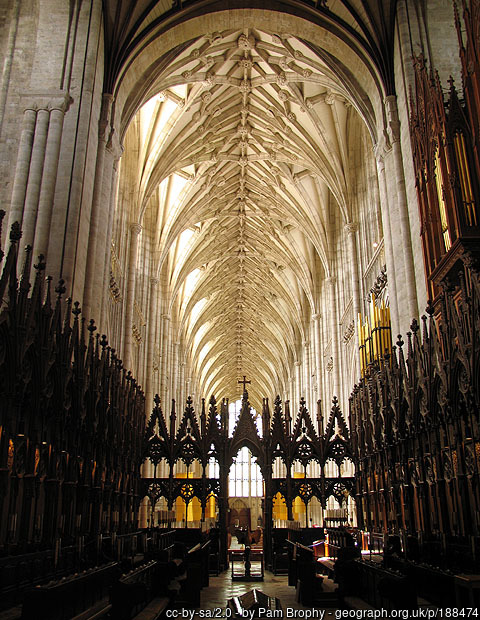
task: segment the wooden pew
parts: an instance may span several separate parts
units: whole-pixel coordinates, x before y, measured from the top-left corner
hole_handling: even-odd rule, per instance
[[[288,585],[296,587],[297,579],[297,570],[296,547],[296,543],[289,540],[286,541],[287,546],[288,562]]]
[[[0,559],[0,610],[10,607],[18,603],[22,599],[23,592],[41,583],[49,578],[53,578],[54,572],[53,550],[49,550],[16,556],[8,556]]]
[[[86,620],[105,617],[110,611],[112,607],[109,598],[110,588],[119,575],[119,565],[115,561],[104,566],[95,568],[57,580],[46,585],[38,586],[26,593],[22,609],[22,620]]]
[[[284,575],[288,574],[289,562],[288,546],[287,542],[288,530],[285,528],[277,528],[272,531],[272,572],[276,575]]]
[[[361,557],[361,549],[355,544],[355,540],[351,534],[343,528],[330,528],[326,530],[327,537],[324,544],[324,553],[328,553],[328,557],[319,557],[317,561],[317,565],[320,571],[324,574],[335,579],[341,587],[342,573],[344,570],[344,563],[357,558]]]
[[[452,607],[456,607],[455,576],[453,572],[436,567],[430,566],[424,563],[413,562],[402,558],[390,558],[388,564],[388,568],[409,577],[413,583],[414,582],[419,596],[430,604],[443,608]]]
[[[200,558],[202,574],[202,578],[201,587],[209,587],[209,571],[210,561],[211,541],[207,540],[201,547],[200,552]]]
[[[169,606],[171,601],[171,596],[168,590],[168,585],[171,578],[171,570],[168,563],[153,560],[122,576],[112,587],[111,600],[112,605],[110,619],[115,620],[130,620],[134,618],[141,618],[154,620],[160,617]]]
[[[220,571],[220,553],[219,538],[220,534],[218,528],[211,528],[209,535],[210,544],[209,555],[209,575],[219,575]]]
[[[328,528],[326,531],[327,537],[326,547],[327,547],[329,556],[335,558],[338,556],[339,550],[348,547],[355,547],[355,541],[353,537],[349,532],[342,528]]]
[[[296,585],[298,601],[305,606],[310,606],[314,604],[318,594],[322,588],[323,578],[316,573],[316,564],[313,551],[312,549],[296,542],[296,571],[297,581]]]
[[[346,606],[358,608],[357,604],[353,602],[359,597],[373,608],[390,610],[395,609],[417,609],[417,595],[415,582],[410,578],[393,571],[383,568],[379,563],[359,560],[353,560],[349,565],[349,577],[346,586],[343,599]]]
[[[185,568],[184,578],[176,577],[181,584],[181,588],[177,604],[182,603],[180,604],[192,608],[200,606],[200,592],[202,588],[209,586],[209,563],[210,547],[211,541],[207,540],[204,544],[198,543],[186,552],[179,551],[179,545],[173,555],[182,556],[175,559],[183,561]]]
[[[297,597],[299,602],[306,606],[310,606],[314,603],[322,589],[323,578],[316,573],[316,565],[313,550],[297,542],[287,541],[288,555],[289,559],[288,570],[288,585],[295,586],[297,590]]]

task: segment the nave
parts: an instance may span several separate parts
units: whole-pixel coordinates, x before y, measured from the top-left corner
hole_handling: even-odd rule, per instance
[[[304,606],[338,606],[383,609],[478,608],[480,576],[480,0],[118,0],[0,0],[0,436],[0,614],[51,620],[148,617],[175,607],[198,608],[235,588],[274,583],[282,599]],[[234,545],[250,547],[246,558]]]

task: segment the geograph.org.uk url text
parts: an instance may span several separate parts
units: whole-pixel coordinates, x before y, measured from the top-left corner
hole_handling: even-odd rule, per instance
[[[432,620],[478,618],[479,614],[478,608],[471,607],[431,608],[419,608],[414,610],[400,609],[342,609],[334,610],[312,609],[297,609],[289,607],[274,610],[267,608],[245,609],[240,616],[234,615],[229,607],[224,608],[218,607],[211,609],[175,609],[167,610],[166,617],[170,620],[200,620],[227,619],[240,617],[246,620],[281,618],[294,618],[300,620],[360,620],[397,619],[401,620],[418,619]]]
[[[432,620],[437,619],[474,618],[478,618],[479,614],[478,608],[470,607],[452,607],[448,608],[420,608],[412,610],[402,609],[393,610],[381,609],[370,609],[364,610],[344,609],[327,612],[327,616],[336,618],[334,620],[346,620],[350,619],[361,620],[389,618],[397,618],[402,620],[415,619],[423,619]]]

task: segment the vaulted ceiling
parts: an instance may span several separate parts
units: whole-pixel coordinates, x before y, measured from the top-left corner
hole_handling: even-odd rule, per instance
[[[162,292],[175,319],[175,329],[193,373],[199,376],[202,394],[233,395],[239,393],[238,379],[245,374],[254,378],[251,394],[258,404],[262,395],[272,394],[287,377],[298,356],[298,346],[306,337],[306,325],[317,309],[323,281],[330,276],[335,218],[346,223],[352,220],[350,142],[370,118],[369,103],[355,96],[350,81],[341,81],[318,47],[297,37],[274,33],[259,27],[215,32],[188,42],[157,75],[144,99],[150,99],[133,120],[125,138],[125,162],[135,160],[135,188],[137,215],[152,236],[158,269],[165,281]],[[162,3],[105,2],[112,64],[128,48],[128,38],[161,17]],[[392,2],[329,2],[328,14],[336,8],[339,18],[371,47],[382,44],[384,21],[389,21]]]
[[[358,45],[377,67],[388,91],[393,91],[393,40],[397,0],[277,0],[270,2],[263,0],[229,0],[228,4],[223,0],[103,0],[105,25],[105,44],[107,60],[105,85],[107,93],[114,83],[119,71],[133,50],[146,43],[158,32],[180,21],[201,15],[213,11],[242,8],[252,9],[259,8],[288,13],[316,22],[343,37],[350,39],[353,45]]]

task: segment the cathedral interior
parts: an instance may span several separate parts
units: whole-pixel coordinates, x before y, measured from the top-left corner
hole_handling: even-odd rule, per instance
[[[220,612],[220,617],[289,609],[348,610],[479,611],[480,587],[480,0],[0,0],[0,335],[0,618],[31,620],[120,620],[175,617],[184,610]]]

